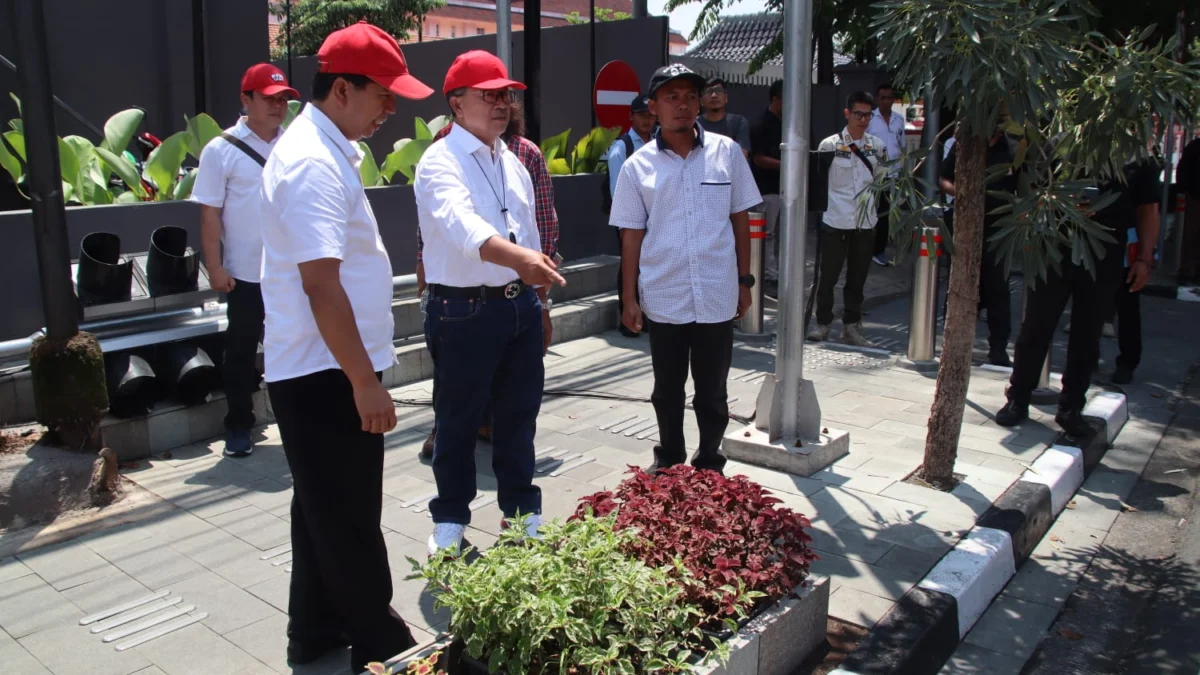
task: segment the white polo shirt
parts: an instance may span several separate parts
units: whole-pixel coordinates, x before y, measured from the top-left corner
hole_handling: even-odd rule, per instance
[[[735,241],[730,215],[758,206],[762,199],[740,146],[729,137],[707,133],[697,124],[696,146],[684,159],[669,149],[658,135],[634,153],[621,167],[610,215],[610,224],[619,228],[645,230],[639,263],[639,286],[642,310],[652,321],[671,324],[718,323],[732,320],[736,313],[739,290]]]
[[[500,236],[532,250],[541,251],[535,213],[534,189],[528,171],[500,138],[491,149],[459,124],[455,124],[446,137],[426,150],[416,169],[414,187],[420,231],[424,244],[422,258],[427,283],[461,287],[503,286],[519,278],[513,269],[480,260],[480,248],[491,236]]]
[[[836,229],[872,229],[878,221],[874,194],[866,195],[865,214],[860,206],[859,196],[872,183],[875,175],[886,170],[883,165],[887,158],[883,141],[866,132],[860,140],[854,141],[845,128],[841,133],[825,138],[818,147],[818,152],[834,152],[834,158],[829,172],[827,209],[823,215],[823,223]],[[856,145],[874,168],[873,173],[852,150],[851,145]]]
[[[215,138],[202,150],[198,169],[190,200],[212,208],[221,208],[223,257],[221,264],[235,279],[255,283],[260,282],[262,259],[262,200],[261,193],[263,169],[257,162],[235,146],[222,138]],[[281,129],[269,143],[258,137],[241,117],[236,124],[225,131],[242,141],[265,158],[269,158],[273,148],[282,134]]]
[[[328,117],[310,103],[302,110],[278,142],[263,172],[263,265],[262,290],[266,314],[264,343],[266,380],[272,382],[291,379],[324,370],[340,368],[320,334],[303,287],[298,264],[325,258],[341,259],[340,280],[349,299],[361,339],[376,371],[382,371],[395,363],[393,344],[392,269],[358,171],[363,156]]]
[[[905,142],[905,120],[903,116],[892,111],[890,121],[885,121],[881,112],[877,107],[866,131],[882,141],[887,152],[887,156],[893,160],[900,158],[903,154]],[[889,170],[890,175],[898,175],[900,168],[898,164]]]

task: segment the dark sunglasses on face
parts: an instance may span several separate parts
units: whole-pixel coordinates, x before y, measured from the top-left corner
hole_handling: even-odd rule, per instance
[[[485,90],[480,92],[482,98],[484,102],[493,105],[502,102],[510,104],[516,101],[517,92],[511,89],[503,89],[501,90]]]

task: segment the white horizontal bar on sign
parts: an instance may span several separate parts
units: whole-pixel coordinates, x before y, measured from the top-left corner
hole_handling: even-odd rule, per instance
[[[596,92],[596,105],[630,105],[634,99],[640,92],[636,91],[626,91],[600,90]]]

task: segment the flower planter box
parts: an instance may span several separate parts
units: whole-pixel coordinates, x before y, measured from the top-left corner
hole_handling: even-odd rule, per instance
[[[790,595],[761,612],[730,638],[730,658],[726,664],[700,664],[690,670],[697,675],[789,675],[796,670],[812,651],[825,640],[830,592],[828,578],[822,578],[797,589]],[[448,675],[489,675],[486,663],[472,658],[463,652],[458,662],[448,664]]]

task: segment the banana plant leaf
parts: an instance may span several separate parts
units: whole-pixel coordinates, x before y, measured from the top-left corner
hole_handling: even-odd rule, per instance
[[[185,171],[184,175],[177,183],[174,190],[173,199],[177,201],[186,200],[191,195],[196,178],[197,170],[194,169]]]
[[[19,184],[23,174],[22,161],[9,147],[8,141],[8,134],[16,134],[16,132],[9,132],[4,135],[3,141],[0,141],[0,165],[11,177],[14,184]]]
[[[187,132],[183,131],[171,135],[152,151],[145,163],[142,177],[156,187],[156,201],[166,201],[171,199],[174,193],[174,184],[179,178],[180,168],[187,153]]]
[[[126,150],[138,128],[144,120],[145,112],[139,109],[129,109],[117,113],[108,119],[104,126],[105,139],[100,146],[113,153],[120,153]]]
[[[404,176],[410,185],[414,181],[416,167],[424,153],[434,142],[429,139],[402,139],[395,144],[395,150],[386,157],[381,171],[385,179],[389,182],[394,182],[394,174],[398,172]]]
[[[299,101],[291,100],[288,103],[288,110],[282,125],[285,130],[299,113],[303,104]]]
[[[124,158],[103,147],[96,147],[95,150],[101,161],[102,166],[110,173],[116,173],[126,185],[135,198],[140,199],[146,198],[147,194],[138,174],[136,167]],[[107,181],[107,174],[104,180]]]
[[[372,152],[367,144],[360,141],[358,145],[364,155],[360,165],[360,174],[364,187],[372,187],[380,184],[381,178],[379,167],[374,158]]]
[[[198,160],[203,149],[213,139],[222,134],[222,129],[216,121],[205,112],[186,120],[186,126],[187,154]]]
[[[568,160],[568,146],[571,129],[568,129],[561,133],[543,141],[540,147],[547,160],[558,159]]]

